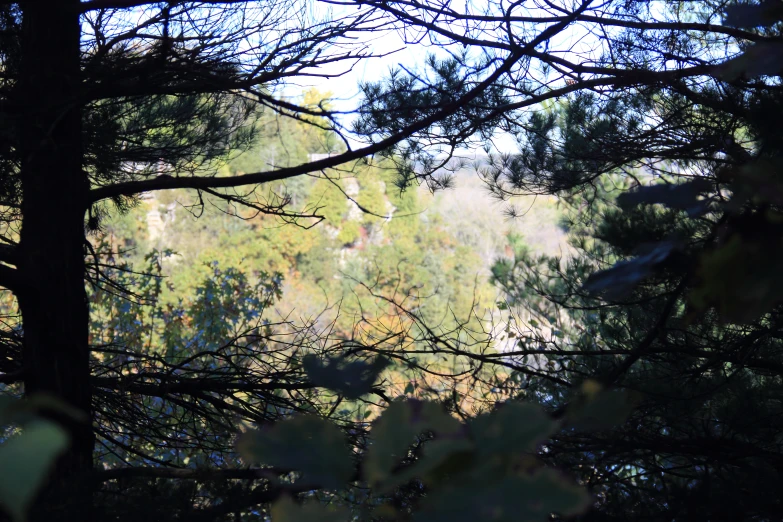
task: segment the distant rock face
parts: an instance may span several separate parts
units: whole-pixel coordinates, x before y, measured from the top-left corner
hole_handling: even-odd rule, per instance
[[[155,241],[161,237],[163,232],[164,224],[162,216],[157,208],[147,212],[146,219],[148,234],[150,241]]]
[[[356,198],[359,194],[360,188],[358,182],[352,178],[348,178],[343,180],[345,194],[350,198]],[[348,203],[349,208],[347,218],[350,221],[361,221],[363,217],[363,213],[354,200],[349,200]]]
[[[150,208],[146,215],[146,221],[149,241],[154,242],[162,238],[164,232],[167,225],[174,222],[176,205],[175,203],[170,203],[164,207],[158,204],[158,199],[154,197],[143,198]],[[164,212],[161,212],[161,208],[163,208]]]
[[[321,160],[326,159],[336,154],[330,153],[310,153],[312,154],[308,154],[308,162],[313,162]]]
[[[508,241],[507,234],[515,234],[524,238],[524,243],[534,255],[568,255],[569,249],[566,234],[558,225],[560,213],[557,207],[557,199],[553,197],[529,196],[517,197],[507,201],[500,201],[491,195],[475,172],[467,169],[455,172],[454,187],[438,192],[426,213],[443,217],[443,226],[463,245],[470,247],[481,256],[487,270],[498,258],[513,258],[514,254]],[[505,208],[513,206],[518,212],[518,218],[508,218],[504,213]]]

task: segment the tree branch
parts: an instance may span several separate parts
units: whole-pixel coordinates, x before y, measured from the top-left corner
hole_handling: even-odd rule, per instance
[[[320,489],[320,486],[311,484],[297,484],[279,485],[270,488],[262,487],[257,488],[246,495],[237,497],[223,501],[219,504],[197,511],[193,515],[190,522],[211,522],[225,515],[243,511],[258,505],[273,502],[282,496],[287,495],[297,495],[297,494]]]
[[[0,286],[15,292],[19,290],[22,285],[22,279],[19,270],[5,265],[0,264]]]
[[[253,480],[274,478],[286,472],[276,470],[272,468],[254,469],[209,469],[187,468],[138,467],[95,470],[94,478],[99,482],[121,479],[142,478],[154,478],[196,480]]]
[[[347,162],[375,154],[388,149],[404,139],[431,126],[477,98],[501,77],[510,71],[515,63],[543,42],[549,40],[568,26],[579,14],[585,10],[589,2],[584,2],[573,14],[563,21],[548,27],[542,31],[526,45],[515,48],[496,70],[461,98],[445,105],[427,117],[401,130],[378,142],[365,147],[313,162],[268,172],[260,172],[222,178],[212,177],[178,177],[160,176],[154,179],[134,181],[93,189],[89,195],[89,204],[103,199],[124,196],[130,196],[144,192],[183,188],[198,189],[232,187],[276,181],[320,170],[332,168]]]
[[[684,278],[673,291],[667,300],[658,319],[638,345],[632,349],[619,365],[611,372],[604,377],[601,381],[607,387],[611,386],[641,358],[652,346],[655,341],[660,335],[674,310],[677,303],[681,296],[683,291],[687,285],[688,279]]]
[[[18,254],[17,249],[14,245],[0,243],[0,262],[18,265]]]
[[[126,378],[93,377],[92,381],[93,385],[101,388],[118,389],[135,393],[158,396],[162,393],[181,393],[186,394],[210,392],[227,392],[231,391],[250,392],[281,390],[296,390],[313,389],[313,385],[309,383],[281,383],[277,382],[263,383],[210,379],[177,378],[166,374],[159,374],[155,375],[133,376]],[[151,383],[147,381],[140,381],[141,378],[148,379],[157,379],[158,383]]]
[[[81,14],[92,10],[107,9],[126,9],[151,4],[160,3],[153,0],[90,0],[92,1],[82,2],[79,5],[78,10]],[[225,4],[246,3],[247,0],[199,0],[191,3],[206,4]],[[181,3],[185,2],[170,2],[170,4]]]

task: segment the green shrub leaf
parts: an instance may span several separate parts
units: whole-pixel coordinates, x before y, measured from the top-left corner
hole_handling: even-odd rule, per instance
[[[301,472],[306,480],[314,482],[330,489],[340,488],[350,479],[354,471],[353,456],[345,441],[343,433],[336,425],[324,419],[310,415],[300,415],[279,422],[269,429],[252,431],[243,434],[238,441],[238,448],[241,454],[247,461],[260,463]]]
[[[449,415],[436,403],[409,400],[404,402],[393,402],[374,423],[371,433],[372,442],[364,462],[364,477],[372,484],[382,489],[390,487],[395,481],[389,481],[395,467],[406,455],[415,438],[425,432],[432,432],[437,437],[453,438],[465,434],[462,425],[455,419]]]
[[[343,358],[328,358],[322,361],[317,356],[310,354],[304,357],[302,364],[307,376],[314,385],[336,391],[351,400],[357,399],[370,392],[374,383],[382,371],[390,364],[386,359],[379,357],[368,363],[362,360],[347,361]]]
[[[39,420],[29,424],[21,433],[13,436],[0,446],[0,501],[15,521],[22,521],[31,502],[46,478],[56,459],[67,448],[69,437],[65,430],[53,422]]]
[[[530,476],[514,476],[495,481],[487,480],[465,482],[455,486],[446,487],[427,496],[420,510],[414,516],[414,522],[534,522],[543,522],[549,520],[551,512],[567,516],[578,513],[588,505],[589,498],[585,491],[554,472],[547,469]]]
[[[350,519],[350,512],[345,507],[337,506],[329,506],[313,502],[309,502],[302,505],[297,504],[291,499],[287,497],[283,497],[274,504],[271,509],[271,516],[272,522],[348,522]]]

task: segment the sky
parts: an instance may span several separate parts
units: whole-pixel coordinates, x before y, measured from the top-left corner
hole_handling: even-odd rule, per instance
[[[358,106],[361,97],[360,82],[377,82],[388,76],[391,70],[402,65],[411,69],[422,65],[428,52],[439,52],[434,48],[428,48],[423,44],[407,45],[397,31],[386,30],[372,33],[360,33],[358,42],[366,44],[370,53],[378,56],[356,61],[351,68],[349,62],[340,62],[319,68],[319,73],[335,75],[329,78],[320,78],[308,83],[298,82],[294,89],[300,90],[304,87],[314,87],[324,93],[330,93],[330,101],[334,109],[348,113],[342,118],[342,124],[348,128],[355,117],[351,112]],[[359,146],[358,141],[353,144]]]
[[[446,53],[438,47],[421,43],[407,46],[401,35],[393,30],[380,33],[372,33],[372,37],[365,40],[373,53],[386,56],[359,61],[352,70],[345,72],[346,64],[336,63],[330,69],[322,68],[321,71],[330,74],[345,73],[340,76],[311,82],[309,86],[316,87],[322,92],[332,92],[332,104],[336,109],[348,112],[356,107],[360,98],[359,82],[379,81],[386,77],[391,69],[403,65],[408,68],[416,68],[422,66],[428,53],[442,56]],[[578,53],[594,54],[597,46],[596,37],[583,27],[571,26],[552,40],[550,48],[559,50],[562,58],[579,62]],[[506,153],[512,153],[518,150],[516,142],[512,136],[500,134],[493,138],[493,149]],[[342,14],[349,14],[353,7],[337,6],[327,1],[317,3],[332,9],[335,16]],[[536,8],[534,2],[526,6],[526,14],[533,16],[537,14],[547,17],[552,14]],[[354,116],[346,115],[341,122],[348,128]],[[359,39],[367,37],[367,33],[361,33]],[[487,33],[490,39],[497,37],[491,33]],[[477,9],[466,4],[466,9]],[[358,146],[358,142],[353,143]]]
[[[415,69],[422,66],[427,54],[445,54],[440,48],[421,44],[407,45],[399,34],[393,31],[387,31],[367,41],[373,53],[381,56],[358,61],[352,69],[346,71],[346,64],[336,64],[330,69],[322,68],[321,72],[332,74],[345,73],[338,76],[311,82],[310,84],[298,84],[296,88],[301,89],[300,85],[315,87],[320,91],[331,93],[331,101],[334,108],[348,113],[342,119],[342,124],[349,128],[355,116],[349,113],[358,106],[361,95],[359,84],[363,82],[377,82],[387,77],[392,69],[403,66],[409,69]],[[503,135],[497,137],[495,145],[502,152],[512,152],[517,149],[513,137]],[[350,140],[353,146],[362,146],[358,141]]]
[[[355,116],[350,113],[357,107],[361,97],[359,86],[361,82],[379,81],[388,75],[390,70],[401,65],[415,69],[422,66],[427,55],[433,52],[436,56],[446,54],[442,49],[422,43],[407,45],[401,35],[397,31],[387,30],[356,33],[354,43],[361,45],[365,43],[371,53],[380,56],[356,61],[351,68],[352,62],[337,62],[320,67],[317,72],[330,77],[308,78],[297,78],[289,85],[278,91],[282,96],[294,98],[300,96],[306,89],[314,87],[323,93],[331,93],[330,102],[335,109],[346,113],[341,122],[344,127],[349,129]],[[293,23],[299,20],[306,24],[308,19],[321,19],[330,12],[334,18],[356,16],[356,6],[347,0],[343,5],[334,3],[342,0],[326,0],[315,2],[308,0],[295,1],[290,5],[299,5],[303,11],[294,11],[294,15],[288,19]],[[580,39],[579,30],[575,28],[562,35],[562,41],[552,43],[562,49],[573,49],[571,42]],[[498,136],[494,144],[501,152],[513,152],[516,148],[514,140],[509,136]],[[134,24],[134,17],[144,18],[144,11],[149,7],[140,7],[125,13],[126,23]],[[530,14],[535,14],[534,1],[532,8],[524,7]],[[272,10],[288,9],[273,3]],[[479,7],[466,5],[466,9],[482,9]],[[488,37],[492,39],[496,37],[491,30]],[[89,34],[89,27],[85,24],[85,33]],[[359,142],[354,142],[354,146],[360,146]]]

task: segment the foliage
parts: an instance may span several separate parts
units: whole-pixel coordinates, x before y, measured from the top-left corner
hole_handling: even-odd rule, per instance
[[[341,522],[349,519],[350,516],[346,509],[340,506],[325,506],[319,503],[310,503],[303,506],[297,505],[287,497],[285,497],[273,505],[271,512],[272,519],[276,522]]]
[[[22,401],[4,397],[0,409],[0,421],[4,429],[4,440],[0,447],[0,468],[3,472],[0,476],[0,503],[15,521],[24,521],[29,508],[39,490],[45,483],[46,476],[55,464],[57,457],[61,455],[67,447],[69,439],[68,433],[58,424],[44,417],[41,413],[46,410],[59,412],[78,422],[86,422],[80,412],[76,412],[53,397],[38,395]],[[13,429],[10,425],[18,426]]]
[[[350,400],[354,400],[370,392],[372,384],[376,381],[381,372],[388,366],[389,362],[380,357],[368,364],[362,361],[347,362],[343,359],[329,359],[322,363],[313,354],[309,354],[303,358],[302,363],[307,376],[314,385],[335,390],[339,392]]]
[[[56,457],[67,448],[67,433],[56,424],[49,422],[31,423],[20,435],[14,436],[0,446],[0,465],[4,472],[0,482],[0,498],[15,520],[24,520],[24,514],[44,481]]]
[[[257,461],[284,469],[296,470],[303,474],[303,480],[310,482],[315,487],[324,487],[337,490],[351,478],[353,473],[352,456],[344,442],[343,434],[336,426],[321,418],[311,415],[295,417],[278,422],[270,430],[243,434],[238,444],[241,452],[249,462]]]
[[[534,456],[536,447],[559,428],[559,424],[533,405],[512,402],[499,405],[496,411],[477,416],[464,423],[447,414],[438,403],[408,400],[392,402],[374,422],[368,435],[369,445],[360,465],[362,481],[368,482],[374,493],[368,509],[385,519],[463,521],[476,520],[547,520],[552,512],[567,516],[580,512],[589,504],[589,498],[583,490],[551,470],[543,468]],[[348,450],[337,435],[339,431],[330,423],[310,417],[298,417],[278,424],[271,433],[257,432],[239,441],[244,453],[249,459],[295,468],[311,480],[319,476],[321,485],[332,487],[345,482],[351,471],[336,465],[325,465]],[[413,481],[427,493],[414,505],[399,511],[384,498],[396,488]],[[617,411],[600,398],[587,398],[587,404],[596,404],[593,414],[607,421]],[[290,500],[283,498],[272,509],[273,520],[288,520],[291,509]],[[330,518],[339,519],[322,506],[321,512]],[[343,455],[341,462],[351,461]],[[313,472],[314,465],[321,471]]]
[[[572,206],[569,214],[570,236],[578,254],[568,259],[540,258],[524,254],[494,269],[517,316],[512,328],[519,333],[514,355],[543,370],[541,375],[526,378],[540,401],[558,410],[569,405],[566,391],[589,379],[637,394],[630,405],[620,396],[613,401],[620,411],[637,404],[627,423],[599,434],[561,433],[547,446],[546,461],[573,471],[601,500],[585,520],[689,520],[727,517],[740,520],[773,519],[781,509],[778,500],[769,500],[780,483],[775,474],[780,454],[775,441],[780,426],[769,416],[780,393],[778,340],[780,291],[777,266],[780,259],[776,165],[781,152],[777,134],[769,125],[779,111],[778,74],[780,62],[770,41],[753,46],[715,70],[716,79],[667,83],[654,90],[637,89],[617,90],[591,101],[594,111],[600,107],[627,127],[615,126],[602,142],[602,155],[615,163],[601,177],[560,186],[557,172],[548,168],[544,155],[517,178],[505,173],[497,174],[507,190],[527,190],[529,180],[549,190],[558,190]],[[529,158],[546,149],[555,157],[567,155],[569,122],[576,122],[579,135],[589,136],[595,124],[583,120],[583,103],[577,95],[555,110],[547,139],[536,133],[521,145]],[[727,10],[726,24],[752,25],[775,12],[771,2],[757,5],[736,5]],[[642,120],[613,110],[642,98],[650,119],[661,122],[643,136],[627,124]],[[779,27],[767,22],[753,33],[777,38]],[[677,134],[691,137],[685,148],[672,139]]]
[[[583,486],[597,499],[585,517],[604,519],[773,519],[780,513],[779,388],[780,188],[776,180],[781,144],[773,114],[779,114],[780,28],[777,3],[725,8],[725,2],[479,3],[361,1],[327,14],[302,2],[127,2],[63,0],[2,5],[0,11],[2,208],[0,212],[0,284],[14,294],[0,340],[6,394],[50,392],[92,421],[66,425],[71,439],[33,511],[36,520],[245,519],[333,518],[443,520],[575,517],[589,505]],[[436,190],[453,184],[452,155],[477,143],[489,151],[480,176],[495,197],[560,194],[570,206],[575,255],[536,259],[511,236],[506,262],[491,273],[508,293],[498,326],[479,312],[495,299],[483,281],[488,255],[470,250],[481,241],[426,209],[415,182]],[[384,79],[365,84],[352,136],[317,92],[291,98],[291,86],[372,54],[356,36],[389,29],[435,50],[420,67],[401,66]],[[517,154],[493,153],[493,140],[502,133],[518,142]],[[240,449],[261,464],[247,467],[233,442],[242,433]],[[296,295],[296,312],[278,309],[286,295]],[[366,142],[355,150],[340,145],[357,135]],[[302,230],[326,219],[326,225],[308,237]],[[553,470],[577,476],[578,488]],[[207,218],[195,226],[186,213]],[[114,210],[127,216],[110,225]]]

